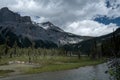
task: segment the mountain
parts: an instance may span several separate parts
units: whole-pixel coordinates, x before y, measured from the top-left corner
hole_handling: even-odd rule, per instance
[[[8,23],[6,22],[10,23],[8,22],[20,23],[24,23],[22,22],[26,23],[24,22],[28,23],[26,22],[31,23],[31,20],[29,16],[26,16],[22,17],[18,14],[11,11],[6,7],[5,7],[1,9],[0,12],[0,23]]]
[[[95,37],[88,40],[85,40],[81,42],[74,44],[64,45],[63,47],[69,50],[76,50],[76,51],[80,50],[81,52],[87,54],[85,53],[90,53],[93,46],[94,45],[94,41],[96,41],[97,45],[97,46],[101,46],[103,42],[104,43],[105,42],[106,43],[108,44],[106,45],[111,44],[111,40],[113,37],[114,34],[116,36],[119,41],[120,39],[120,28],[119,28],[117,29],[113,32],[109,34],[98,37]],[[119,44],[118,43],[118,45],[119,45]],[[108,47],[108,46],[107,45],[107,47]]]
[[[56,26],[50,22],[38,23],[32,22],[31,18],[28,16],[21,16],[17,13],[13,12],[6,7],[5,7],[1,9],[0,10],[0,44],[6,43],[5,42],[5,40],[8,36],[9,38],[10,46],[12,46],[16,40],[18,44],[18,45],[22,47],[29,47],[32,43],[33,42],[35,43],[35,47],[48,47],[46,48],[52,47],[56,47],[61,46],[67,44],[71,44],[80,42],[91,38],[92,37],[90,37],[75,35],[71,33],[66,32],[60,28]]]

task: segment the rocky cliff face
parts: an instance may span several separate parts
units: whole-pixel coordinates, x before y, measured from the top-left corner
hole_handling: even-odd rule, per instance
[[[5,7],[1,9],[0,10],[0,39],[3,44],[5,40],[8,35],[11,39],[11,43],[15,43],[13,42],[16,41],[18,42],[20,46],[26,46],[27,44],[27,48],[31,43],[31,42],[35,42],[37,47],[41,47],[50,46],[48,47],[55,46],[53,47],[57,46],[61,46],[60,45],[76,43],[83,41],[90,38],[91,37],[86,37],[80,36],[65,32],[65,31],[56,26],[50,22],[39,23],[37,24],[33,24],[33,22],[32,22],[30,17],[28,16],[21,16],[18,14],[13,12],[6,7]]]
[[[2,23],[13,22],[20,23],[27,22],[31,23],[31,18],[28,16],[21,17],[20,15],[11,11],[6,7],[5,7],[1,9],[0,12],[0,22]]]

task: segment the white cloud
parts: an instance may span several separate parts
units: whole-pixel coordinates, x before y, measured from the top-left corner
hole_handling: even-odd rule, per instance
[[[100,24],[97,22],[91,20],[97,15],[105,15],[109,17],[116,17],[120,16],[120,0],[109,0],[111,5],[111,7],[106,7],[106,1],[108,0],[0,0],[0,8],[5,6],[9,7],[13,11],[21,13],[22,15],[26,15],[31,16],[33,20],[40,23],[46,21],[50,21],[54,23],[55,25],[59,26],[64,29],[64,28],[68,29],[67,31],[71,32],[71,29],[68,28],[71,26],[65,27],[65,26],[69,24],[73,25],[72,24],[74,23],[76,25],[75,23],[79,23],[83,24],[84,21],[84,26],[81,26],[81,29],[77,30],[76,33],[76,34],[81,35],[81,34],[88,35],[90,34],[94,36],[96,35],[97,37],[97,33],[96,32],[98,31],[98,36],[99,34],[100,36],[99,31],[102,31],[104,28],[104,32],[101,32],[101,34],[105,34],[111,32],[112,28],[114,28],[109,25]],[[91,25],[89,28],[85,28],[89,25],[87,24]],[[36,18],[36,16],[38,16],[41,18]],[[95,29],[93,32],[90,30]],[[98,29],[93,28],[95,27],[98,28]],[[117,27],[114,24],[115,28]],[[103,26],[103,28],[101,27],[99,26]],[[84,33],[84,31],[88,31]],[[98,30],[99,28],[100,29],[102,30]],[[84,30],[80,30],[83,29],[85,29]],[[119,4],[119,8],[118,6]],[[91,24],[90,23],[91,21]]]
[[[0,3],[0,7],[6,6],[10,8],[10,9],[14,11],[19,12],[25,15],[30,15],[31,17],[36,16],[38,16],[46,18],[55,23],[61,24],[59,25],[65,24],[69,22],[73,22],[75,20],[91,19],[95,16],[98,15],[119,16],[120,16],[120,7],[118,7],[116,8],[116,5],[120,4],[120,0],[109,0],[111,5],[112,5],[112,7],[108,8],[106,6],[106,0],[9,0],[11,1],[7,0],[1,0]],[[115,9],[112,9],[113,6]],[[62,21],[59,20],[63,19],[62,20]]]
[[[38,18],[34,17],[32,17],[33,20],[38,23],[44,22],[48,21],[47,18],[43,17]]]
[[[33,0],[15,0],[18,2],[15,4],[10,6],[11,9],[15,11],[21,12],[27,15],[33,16],[37,16],[44,17],[54,16],[60,13],[60,7],[62,6],[58,7],[60,3],[60,0],[58,3],[54,1],[56,0],[51,1],[47,0],[49,3],[45,4],[43,3],[46,1],[42,0],[39,0],[42,2],[39,2],[36,0],[37,1]]]
[[[115,26],[117,25],[112,23],[108,25],[105,25],[101,23],[95,22],[97,21],[88,20],[84,20],[82,21],[74,22],[68,25],[65,30],[67,31],[74,32],[72,33],[77,34],[85,36],[99,36],[107,34],[114,31],[113,30],[114,28],[114,30],[118,28],[118,26]]]
[[[109,1],[110,6],[109,7],[109,11],[107,15],[109,17],[114,17],[112,18],[119,17],[120,16],[119,12],[120,14],[120,0],[106,0]]]

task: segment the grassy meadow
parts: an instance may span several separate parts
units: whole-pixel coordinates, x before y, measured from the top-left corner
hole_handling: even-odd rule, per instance
[[[67,54],[64,50],[60,49],[45,49],[37,48],[39,49],[29,48],[12,48],[8,49],[7,54],[5,54],[4,49],[1,49],[0,62],[0,66],[6,65],[17,64],[15,65],[20,64],[27,64],[36,66],[34,67],[19,67],[16,69],[25,74],[29,74],[45,72],[55,71],[66,70],[73,69],[85,66],[96,65],[104,62],[105,60],[105,58],[99,59],[94,60],[87,56],[82,56],[81,55],[80,60],[77,55],[70,55],[70,54],[68,51]],[[13,72],[13,70],[1,70],[0,73],[0,75],[7,74]],[[9,63],[12,62],[16,62],[14,61],[25,62],[23,63]]]

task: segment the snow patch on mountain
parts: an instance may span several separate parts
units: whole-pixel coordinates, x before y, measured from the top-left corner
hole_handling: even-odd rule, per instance
[[[15,34],[19,37],[20,36],[24,38],[27,37],[29,39],[31,40],[29,41],[37,41],[42,40],[44,42],[52,42],[58,45],[71,44],[80,42],[84,40],[89,39],[89,37],[87,37],[75,35],[71,33],[66,32],[60,28],[56,26],[50,22],[38,23],[32,22],[30,17],[29,16],[25,16],[23,17],[18,14],[11,11],[7,8],[4,8],[0,10],[0,15],[1,13],[0,18],[1,16],[0,23],[0,27],[3,29],[0,29],[0,33],[1,32],[6,29],[9,31],[10,31]],[[21,43],[21,40],[20,41]]]

